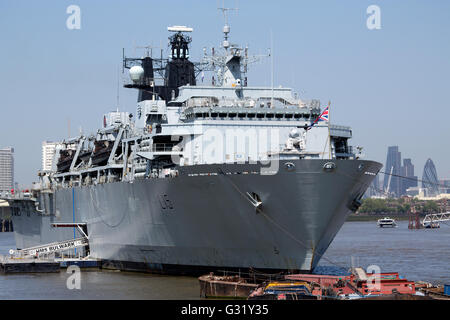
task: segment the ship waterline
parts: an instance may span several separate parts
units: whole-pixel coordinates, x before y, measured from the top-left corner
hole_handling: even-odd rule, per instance
[[[118,182],[55,190],[51,198],[41,202],[49,206],[43,215],[37,211],[31,201],[12,202],[12,206],[20,207],[20,214],[13,215],[17,248],[22,248],[74,238],[76,232],[71,228],[53,228],[51,223],[86,223],[91,257],[103,260],[105,265],[124,270],[137,270],[166,273],[201,273],[207,270],[242,269],[311,271],[315,267],[346,219],[347,215],[358,207],[358,202],[381,167],[377,162],[361,160],[336,160],[302,159],[301,160],[280,161],[279,171],[272,175],[261,175],[261,164],[200,165],[180,167],[178,177],[162,179],[137,179],[132,182]],[[247,195],[256,195],[261,204],[255,205]],[[335,164],[333,170],[327,170],[323,167],[330,162]]]

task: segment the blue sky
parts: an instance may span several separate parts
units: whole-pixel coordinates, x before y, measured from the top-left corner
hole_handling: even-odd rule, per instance
[[[226,7],[239,7],[239,12],[230,14],[231,42],[249,46],[251,54],[264,54],[270,46],[270,34],[273,33],[275,84],[291,87],[306,99],[319,98],[324,106],[331,99],[330,119],[334,123],[352,126],[354,135],[352,145],[363,146],[366,158],[385,162],[388,145],[399,145],[403,158],[412,158],[416,173],[420,178],[427,157],[433,159],[440,178],[450,178],[449,118],[450,66],[450,1],[400,0],[393,1],[337,0],[274,1],[228,0]],[[129,56],[133,55],[135,45],[167,46],[167,25],[187,25],[194,28],[191,55],[194,61],[200,58],[203,47],[219,47],[224,21],[218,7],[223,1],[191,0],[154,1],[148,0],[109,1],[103,0],[39,1],[1,0],[0,5],[0,71],[0,147],[11,146],[15,148],[15,179],[23,186],[37,180],[36,174],[41,165],[41,143],[45,140],[59,140],[68,137],[68,119],[73,137],[81,126],[86,134],[101,126],[104,113],[116,108],[117,82],[123,47]],[[270,85],[270,59],[250,67],[249,85]],[[381,12],[381,30],[369,30],[366,25],[368,5],[379,5]],[[81,30],[68,30],[66,8],[73,4],[81,8]],[[135,113],[136,91],[120,88],[120,109]]]

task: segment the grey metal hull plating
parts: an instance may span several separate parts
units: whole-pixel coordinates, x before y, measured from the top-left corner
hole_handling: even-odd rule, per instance
[[[107,261],[122,262],[119,267],[125,269],[129,266],[141,266],[145,269],[164,272],[166,266],[191,267],[231,268],[282,269],[310,271],[315,267],[350,213],[352,206],[364,193],[381,166],[378,162],[358,160],[298,160],[294,161],[280,161],[280,169],[274,176],[251,173],[260,171],[260,165],[239,164],[227,165],[200,165],[189,167],[180,167],[180,176],[173,178],[136,180],[132,183],[120,182],[58,190],[47,204],[51,215],[38,213],[30,201],[14,202],[14,206],[20,206],[20,215],[13,216],[17,248],[23,248],[49,242],[70,239],[75,235],[73,229],[51,228],[51,222],[86,222],[88,230],[91,256]],[[262,200],[261,211],[256,210],[246,196],[246,192],[256,192]],[[328,173],[322,168],[326,162],[334,162],[337,167]],[[285,162],[292,162],[296,167],[292,170],[286,170]]]

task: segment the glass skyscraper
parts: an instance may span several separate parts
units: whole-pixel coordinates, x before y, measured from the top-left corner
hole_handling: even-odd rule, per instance
[[[426,191],[426,195],[429,196],[435,196],[440,193],[439,192],[439,185],[438,178],[435,166],[432,160],[428,159],[424,167],[422,179],[422,186]]]
[[[417,187],[418,185],[418,177],[414,175],[414,166],[412,163],[411,159],[403,159],[402,174],[403,177],[401,183],[401,194],[404,195],[406,194],[406,190],[411,187]]]
[[[399,150],[398,146],[389,146],[388,149],[386,164],[384,170],[387,174],[384,175],[383,184],[383,190],[388,193],[395,197],[399,197],[401,194],[401,182],[399,176],[402,174],[401,169],[401,154]]]
[[[402,164],[401,153],[398,146],[389,146],[388,149],[386,164],[384,169],[385,175],[384,173],[383,187],[383,191],[389,194],[394,197],[400,197],[406,194],[406,190],[411,187],[417,187],[417,176],[414,176],[414,166],[409,158],[403,160],[403,167]]]

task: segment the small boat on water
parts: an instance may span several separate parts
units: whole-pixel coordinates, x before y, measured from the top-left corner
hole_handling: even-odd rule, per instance
[[[424,228],[432,229],[439,228],[440,228],[440,226],[439,222],[428,222],[430,223],[425,223],[423,224]]]
[[[386,218],[379,219],[377,222],[378,227],[397,227],[397,225],[394,219],[388,218],[390,217],[384,217]]]

